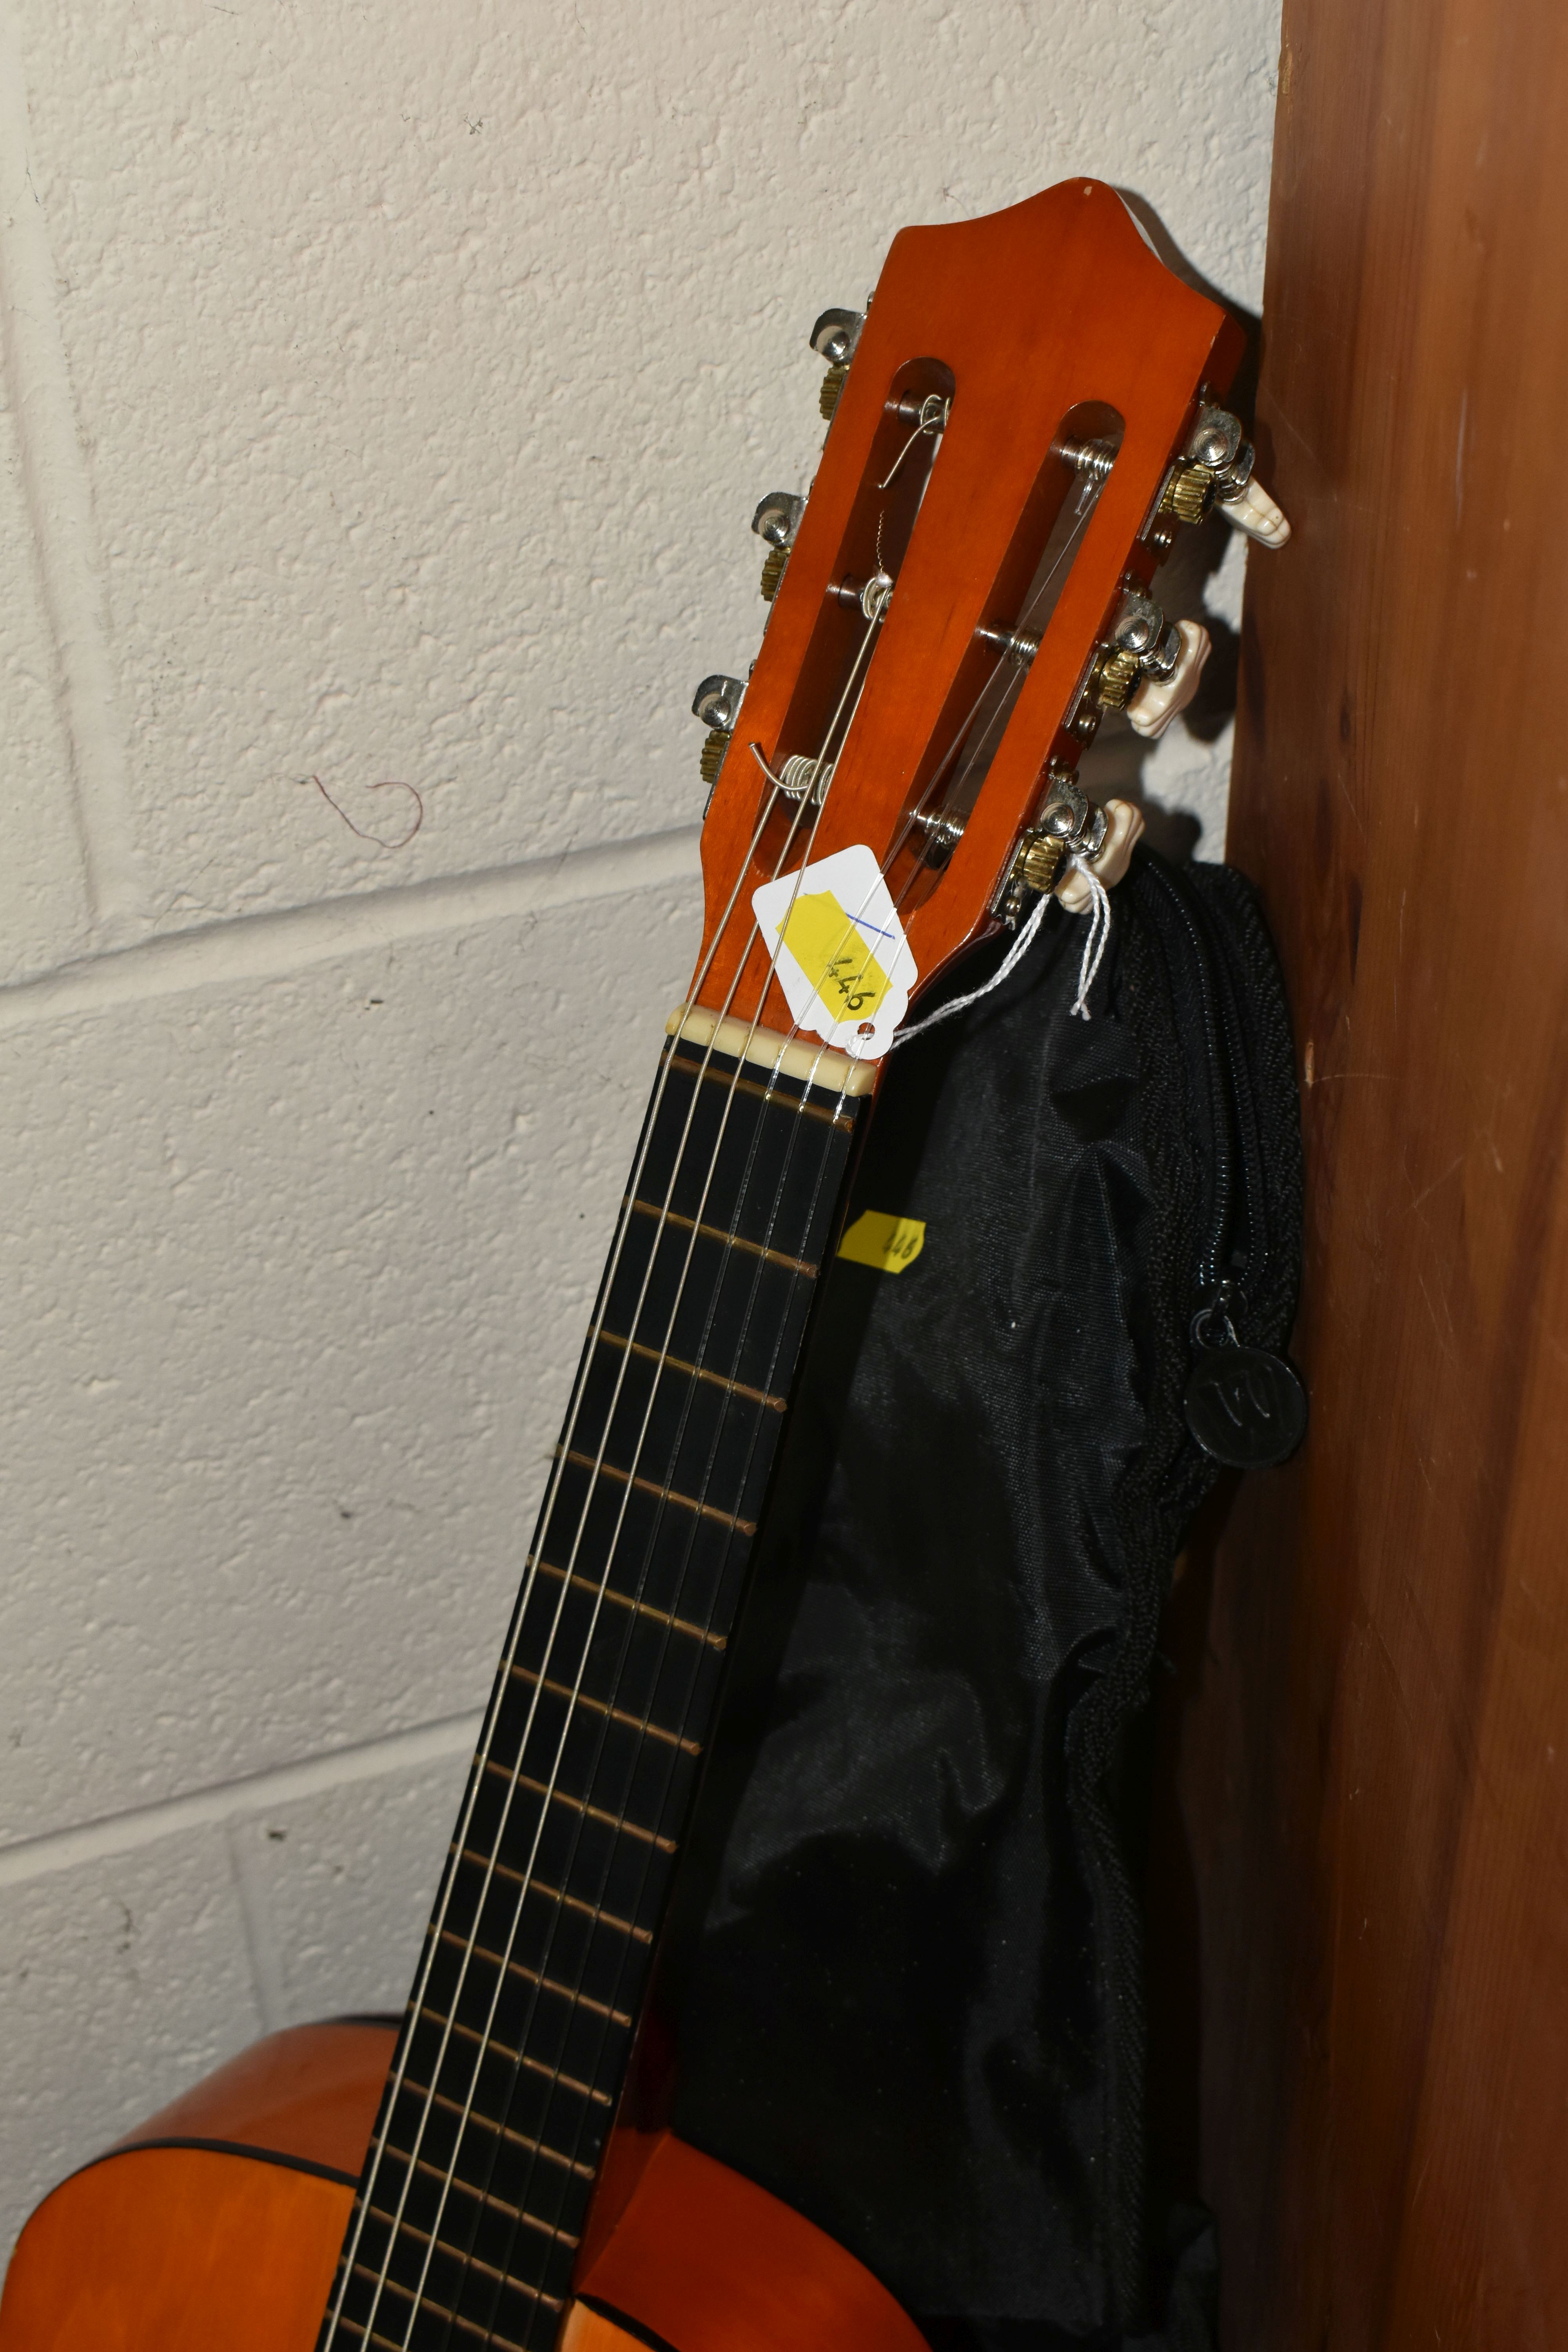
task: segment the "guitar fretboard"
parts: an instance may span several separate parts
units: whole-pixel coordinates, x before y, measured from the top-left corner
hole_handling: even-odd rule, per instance
[[[679,1043],[667,1049],[406,2017],[321,2339],[321,2352],[373,2345],[421,2352],[468,2345],[535,2352],[556,2336],[601,2152],[613,2117],[813,1295],[847,1162],[858,1106],[841,1097]]]

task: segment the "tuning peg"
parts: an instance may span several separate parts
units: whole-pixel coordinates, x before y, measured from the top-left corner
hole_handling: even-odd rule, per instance
[[[1253,479],[1255,451],[1244,437],[1239,420],[1225,410],[1205,404],[1201,408],[1180,460],[1173,468],[1160,502],[1160,511],[1190,522],[1199,521],[1216,508],[1229,523],[1269,548],[1286,544],[1291,527],[1275,501]]]
[[[820,394],[820,410],[825,420],[831,419],[865,320],[865,313],[844,309],[829,309],[819,316],[810,334],[811,348],[829,363]]]
[[[1147,740],[1158,739],[1174,717],[1192,701],[1213,645],[1207,632],[1199,624],[1185,620],[1175,624],[1173,633],[1179,638],[1179,647],[1168,671],[1146,677],[1126,703],[1127,717],[1133,730]]]
[[[1176,629],[1166,625],[1163,609],[1153,599],[1137,590],[1125,591],[1111,630],[1112,644],[1121,651],[1136,656],[1138,667],[1145,675],[1167,677],[1180,656],[1181,646]]]
[[[709,730],[700,756],[700,768],[702,781],[711,788],[717,781],[738,715],[744,690],[743,682],[727,674],[710,674],[700,682],[691,706],[692,713]]]
[[[1178,668],[1184,646],[1178,626],[1167,625],[1161,606],[1140,589],[1124,591],[1111,626],[1109,642],[1096,659],[1081,709],[1085,722],[1076,731],[1091,737],[1090,716],[1097,726],[1099,711],[1130,708],[1130,698],[1139,688],[1139,681],[1167,681]]]
[[[1247,468],[1234,487],[1226,487],[1237,469],[1234,466],[1217,487],[1217,510],[1228,523],[1266,547],[1279,548],[1289,541],[1292,528],[1280,508],[1251,474],[1251,446],[1245,446]]]
[[[776,490],[766,495],[758,505],[751,527],[768,544],[769,551],[762,569],[761,594],[770,604],[776,594],[793,541],[805,510],[805,499],[795,494]]]
[[[1053,760],[1047,769],[1047,797],[1039,817],[1021,837],[1009,874],[999,909],[1005,920],[1016,923],[1023,908],[1025,890],[1043,894],[1057,887],[1066,863],[1079,856],[1087,862],[1098,857],[1106,839],[1108,821],[1105,810],[1087,797],[1071,769]]]
[[[1238,417],[1210,404],[1201,405],[1183,454],[1189,459],[1205,467],[1213,475],[1220,474],[1235,461],[1243,445],[1243,429]]]

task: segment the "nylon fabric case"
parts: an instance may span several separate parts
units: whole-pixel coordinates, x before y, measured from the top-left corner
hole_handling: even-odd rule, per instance
[[[1144,2226],[1142,1930],[1131,1860],[1142,1808],[1131,1735],[1146,1703],[1160,1612],[1186,1521],[1217,1473],[1184,1423],[1190,1325],[1218,1270],[1240,1278],[1242,1340],[1278,1350],[1289,1333],[1299,1276],[1302,1174],[1291,1041],[1279,971],[1250,886],[1226,867],[1173,868],[1143,851],[1114,898],[1115,928],[1087,1022],[1071,1017],[1083,929],[1056,907],[1022,965],[993,993],[893,1055],[847,1206],[924,1221],[921,1253],[895,1274],[839,1259],[825,1281],[669,1929],[662,2004],[675,2039],[674,2128],[805,2211],[880,2276],[939,2346],[955,2352],[1055,2352],[1078,2346],[1195,2351],[1211,2341],[1215,2251],[1200,2225]],[[957,996],[1001,961],[1005,940],[964,961],[944,985]]]

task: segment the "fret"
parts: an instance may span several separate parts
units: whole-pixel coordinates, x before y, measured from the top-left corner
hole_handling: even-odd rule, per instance
[[[416,2157],[414,2160],[414,2172],[429,2174],[452,2197],[467,2197],[470,2204],[481,2204],[508,2221],[526,2222],[530,2230],[542,2230],[550,2237],[564,2237],[564,2233],[504,2197],[497,2197],[493,2189],[479,2189],[471,2180],[462,2180],[449,2168]],[[369,2218],[405,2231],[424,2247],[440,2243],[426,2230],[416,2230],[414,2223],[377,2204],[368,2204]],[[576,2166],[579,2171],[588,2171],[588,2166]],[[565,2239],[574,2247],[578,2239]]]
[[[482,2337],[487,2344],[504,2347],[510,2340],[492,2332],[489,2328],[434,2300],[426,2291],[414,2289],[358,2262],[353,2265],[353,2273],[364,2276],[382,2294],[394,2294],[419,2312],[428,2312],[446,2323]],[[524,2295],[530,2300],[555,2310],[563,2309],[563,2301],[509,2276],[503,2281],[508,2291]]]
[[[405,2217],[397,2221],[397,2237],[405,2237],[418,2246],[435,2246],[435,2251],[462,2263],[463,2270],[476,2270],[487,2279],[495,2279],[502,2286],[524,2286],[524,2293],[538,2295],[538,2288],[527,2288],[521,2280],[473,2251],[452,2246],[444,2237],[435,2237],[426,2230],[417,2230]],[[548,2223],[537,2220],[521,2206],[509,2206],[499,2197],[482,2197],[482,2201],[512,2222],[521,2222],[525,2230],[543,2230],[543,2234],[563,2246],[576,2249],[578,2239],[565,2236],[564,2230],[550,2230]],[[368,2279],[378,2279],[382,2273],[366,2263],[355,2263],[355,2270]],[[397,2286],[397,2280],[388,2272],[388,2284],[411,2302],[409,2288]],[[393,2221],[393,2216],[381,2210],[381,2206],[371,2206],[375,2221]],[[420,2301],[429,2313],[440,2308],[423,2294]],[[451,2180],[448,2187],[470,2194],[462,2180]]]
[[[581,2239],[552,2225],[516,2204],[432,2167],[421,2166],[416,2168],[435,2173],[446,2189],[500,2213],[510,2221],[575,2250]],[[438,2246],[447,2252],[454,2251],[447,2242],[372,2203],[366,2210],[371,2217],[387,2223],[421,2244]],[[488,2267],[470,2252],[462,2257],[480,2268]],[[492,2275],[502,2277],[501,2272],[492,2269]]]
[[[517,1875],[499,1881],[495,1872],[476,1909],[471,1900],[451,1923],[490,1947],[508,1948],[505,1916],[518,1910],[518,1889],[524,1907],[522,1956],[530,1964],[574,1977],[579,1974],[580,1924],[603,1921],[614,1935],[620,1928],[637,1941],[645,1891],[649,1884],[661,1885],[671,1856],[655,1844],[620,1838],[613,1828],[562,1808],[542,1808],[530,1797],[509,1801],[500,1775],[486,1774],[482,1802],[476,1803],[469,1825],[475,1838],[474,1852],[514,1853],[516,1861],[505,1866]],[[598,1998],[620,2000],[616,1987],[605,1984],[601,1966],[593,1989]],[[566,1915],[567,1940],[554,1956],[548,1947],[564,1929],[551,1916],[555,1910]],[[537,1887],[541,1901],[529,1901]]]
[[[722,1665],[726,1635],[712,1621],[716,1604],[728,1622],[728,1582],[744,1563],[742,1552],[729,1569],[734,1539],[698,1519],[670,1520],[656,1538],[654,1557],[595,1554],[585,1536],[580,1551],[617,1591],[640,1572],[640,1609],[625,1591],[616,1605],[600,1605],[599,1585],[579,1568],[568,1582],[563,1571],[537,1576],[526,1589],[516,1653],[538,1668],[550,1664],[593,1696],[671,1726],[703,1721]],[[552,1719],[557,1734],[567,1725],[565,1702],[506,1690],[487,1751],[510,1762],[538,1762],[539,1748],[523,1757],[519,1747],[531,1717],[536,1732]],[[674,1639],[664,1617],[678,1617],[688,1633]],[[698,1597],[696,1609],[679,1606],[688,1585]],[[576,1738],[590,1738],[603,1726],[585,1722]],[[614,1746],[631,1740],[632,1734],[613,1727]],[[686,1547],[691,1546],[691,1574],[681,1574]],[[672,1557],[668,1548],[676,1531],[684,1538]],[[637,1497],[637,1513],[653,1508]],[[718,1642],[697,1637],[719,1631]]]
[[[486,1770],[501,1778],[510,1785],[521,1787],[552,1803],[558,1803],[612,1828],[617,1833],[623,1833],[672,1853],[678,1849],[674,1841],[646,1827],[568,1793],[559,1788],[551,1789],[539,1780],[493,1761],[486,1763]]]
[[[511,1678],[542,1687],[549,1694],[565,1698],[572,1706],[584,1706],[640,1734],[675,1747],[696,1758],[702,1752],[700,1744],[652,1721],[646,1717],[635,1715],[549,1677],[541,1676],[527,1667],[514,1664],[510,1669]]]
[[[629,2013],[595,1999],[580,1989],[571,1988],[528,1967],[515,1959],[503,1959],[501,1955],[449,1929],[441,1930],[440,1941],[532,1984],[542,1990],[570,2001],[574,2006],[588,2010],[619,2025],[630,2027],[635,2021]],[[428,2011],[422,2009],[416,2013],[427,2016]]]
[[[594,1337],[594,1343],[625,1350],[658,1367],[717,1388],[782,1414],[787,1410],[787,1398],[727,1378],[706,1367],[695,1364],[602,1328]]]
[[[433,2077],[439,2094],[455,2097],[460,2105],[489,2105],[531,2130],[534,2124],[510,2111],[503,2074],[520,2070],[586,2095],[596,2082],[606,2035],[616,2023],[612,2001],[577,2002],[567,1987],[547,1994],[534,1979],[508,1969],[501,1955],[489,1947],[468,1946],[458,1969],[447,1966],[427,1984],[416,2014],[417,2038],[410,2042],[407,2063],[409,2076]],[[476,2073],[474,2050],[484,2063]]]
[[[488,1856],[463,1849],[461,1859],[491,1870],[493,1874],[516,1884],[526,1891],[538,1893],[569,1909],[588,1914],[599,1925],[642,1942],[652,1942],[650,1932],[631,1921],[613,1916],[583,1900],[544,1885]]]
[[[555,2328],[616,2103],[805,1329],[855,1125],[837,1094],[756,1082],[721,1056],[694,1066],[689,1045],[665,1065],[527,1565],[499,1685],[428,1932],[396,2077],[346,2246],[340,2319],[328,2327],[319,2352],[345,2352],[407,2332],[395,2352],[472,2342],[541,2352]],[[379,2318],[372,2292],[381,2255],[398,2319]]]
[[[787,1240],[820,1248],[825,1239],[797,1224],[788,1234],[764,1219],[753,1249],[738,1250],[691,1224],[660,1226],[646,1205],[643,1213],[629,1217],[616,1264],[595,1309],[595,1320],[638,1341],[708,1368],[731,1380],[773,1391],[781,1386],[780,1367],[793,1369],[813,1286],[798,1277],[812,1259],[777,1246]]]
[[[694,1220],[659,1203],[646,1201],[635,1196],[624,1196],[623,1206],[679,1230],[721,1244],[725,1249],[756,1256],[794,1274],[814,1281],[821,1269],[812,1263],[705,1222]]]
[[[336,2321],[336,2328],[350,2333],[374,2347],[384,2347],[384,2352],[408,2352],[408,2337],[393,2338],[375,2329],[368,2330],[344,2312]],[[527,2347],[472,2321],[461,2319],[455,2323],[469,2333],[476,2334],[496,2352],[527,2352]],[[536,2292],[531,2299],[556,2312],[564,2308],[564,2300]],[[437,2306],[426,2302],[423,2307],[440,2316],[445,2316]],[[357,2273],[362,2267],[356,2263],[352,2268]]]
[[[732,1076],[710,1064],[703,1066],[680,1054],[672,1052],[668,1057],[668,1066],[713,1085],[723,1087],[727,1092],[755,1098],[796,1116],[822,1122],[847,1132],[853,1131],[853,1113],[828,1108],[765,1086],[757,1081]]]
[[[504,2135],[509,2127],[502,2121],[469,2106],[467,2103],[405,2076],[404,2087],[411,2095],[457,2114],[465,2125],[469,2123],[491,2132]],[[611,2108],[615,2104],[608,2095],[583,2082],[560,2075],[543,2062],[531,2059],[526,2062],[528,2070],[574,2097]],[[490,2041],[486,2048],[501,2057],[503,2063],[515,2061],[515,2053],[501,2051]]]
[[[634,1192],[647,1202],[664,1203],[685,1217],[700,1217],[719,1234],[765,1244],[794,1258],[814,1257],[825,1211],[819,1198],[825,1171],[842,1169],[852,1129],[801,1117],[791,1101],[763,1089],[753,1096],[730,1085],[732,1067],[707,1084],[667,1063],[661,1115],[645,1133]],[[841,1115],[853,1116],[830,1091],[816,1098]]]
[[[669,1808],[682,1801],[696,1759],[679,1741],[644,1739],[635,1727],[606,1714],[579,1713],[565,1699],[545,1694],[531,1714],[516,1699],[498,1725],[474,1802],[469,1842],[479,1852],[510,1851],[526,1821],[537,1826],[545,1844],[533,1853],[528,1867],[543,1880],[556,1880],[547,1852],[563,1821],[584,1824],[583,1854],[605,1853],[605,1840],[625,1833],[629,1850],[652,1846],[669,1853],[677,1825]],[[662,1639],[655,1620],[616,1617],[637,1644],[651,1645]],[[477,1892],[469,1883],[452,1891],[460,1916],[447,1921],[469,1932],[478,1927],[465,1906]],[[688,1642],[670,1645],[688,1663],[718,1662],[716,1653]]]
[[[595,2168],[510,2126],[505,2126],[500,2136],[509,2143],[564,2168],[585,2180],[593,2180]],[[414,2168],[446,2182],[470,2198],[489,2200],[489,2193],[458,2179],[447,2169],[417,2157],[414,2160]],[[409,2159],[408,2153],[389,2142],[384,2143],[384,2153],[407,2166]],[[378,2210],[372,2206],[365,2210],[374,2213]]]
[[[619,1467],[616,1455],[648,1475],[647,1484],[613,1475],[595,1478],[588,1464],[570,1456],[600,1441],[593,1424],[607,1401],[596,1380],[589,1387],[580,1427],[568,1454],[559,1457],[554,1495],[534,1549],[534,1557],[591,1577],[587,1589],[596,1594],[602,1579],[612,1591],[703,1628],[730,1614],[721,1599],[726,1583],[741,1568],[762,1497],[756,1472],[772,1449],[755,1439],[761,1414],[742,1406],[745,1423],[710,1393],[702,1402],[721,1418],[716,1429],[706,1412],[694,1413],[682,1431],[675,1397],[660,1399],[637,1458],[636,1424],[642,1403],[635,1390],[622,1400],[605,1444],[606,1470]],[[710,1510],[684,1510],[651,1489],[663,1483],[710,1503]]]
[[[479,2045],[485,2053],[538,2075],[572,2093],[609,2107],[613,2103],[609,2096],[594,2085],[568,2074],[525,2052],[510,2047],[495,2036],[464,2025],[451,2018],[422,2007],[416,2014],[447,2032]]]
[[[575,1450],[563,1452],[558,1445],[553,1458],[563,1459],[574,1466],[587,1469],[594,1477],[607,1477],[690,1510],[712,1521],[752,1537],[756,1532],[755,1524],[649,1478],[628,1472],[602,1458],[597,1459]]]
[[[551,1517],[551,1535],[542,1549],[562,1556],[563,1519],[623,1523],[616,1550],[652,1540],[657,1557],[686,1551],[686,1513],[699,1515],[727,1536],[752,1530],[764,1495],[763,1475],[781,1423],[761,1401],[769,1391],[756,1382],[734,1381],[728,1370],[710,1381],[696,1382],[667,1370],[655,1349],[594,1349],[584,1370],[564,1461],[585,1478],[569,1479]],[[596,1464],[617,1490],[631,1477],[637,1499],[631,1505],[620,1491],[599,1501],[587,1485]],[[678,1524],[660,1542],[658,1513],[664,1506]],[[733,1301],[733,1337],[740,1339],[747,1305]],[[765,1361],[745,1366],[767,1375],[773,1367]],[[682,1614],[704,1614],[702,1607],[686,1607]]]
[[[458,2315],[436,2301],[426,2291],[418,2290],[358,2260],[353,2266],[353,2273],[380,2286],[382,2292],[393,2294],[445,2320],[458,2319]],[[503,2284],[510,2290],[522,2293],[533,2300],[547,2301],[545,2295],[470,2253],[458,2256],[467,2270],[479,2271]],[[419,2243],[433,2245],[450,2256],[458,2252],[440,2240],[404,2223],[399,2225],[399,2234]]]
[[[407,2352],[406,2339],[394,2339],[374,2329],[367,2331],[363,2325],[354,2320],[344,2311],[336,2320],[334,2332],[346,2331],[375,2347],[384,2347],[384,2352]]]
[[[617,1591],[612,1587],[601,1585],[575,1571],[567,1580],[577,1588],[658,1622],[673,1631],[721,1653],[727,1646],[727,1637]],[[541,1558],[528,1562],[529,1569],[560,1580],[566,1572]]]

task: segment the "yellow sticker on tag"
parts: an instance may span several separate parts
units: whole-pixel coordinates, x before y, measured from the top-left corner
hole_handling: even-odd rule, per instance
[[[926,1227],[923,1220],[891,1215],[884,1212],[866,1211],[847,1228],[839,1244],[837,1256],[881,1271],[898,1274],[914,1261],[923,1248]]]
[[[847,913],[830,891],[804,894],[795,898],[780,935],[810,986],[837,1018],[871,1019],[890,987],[889,980]]]

